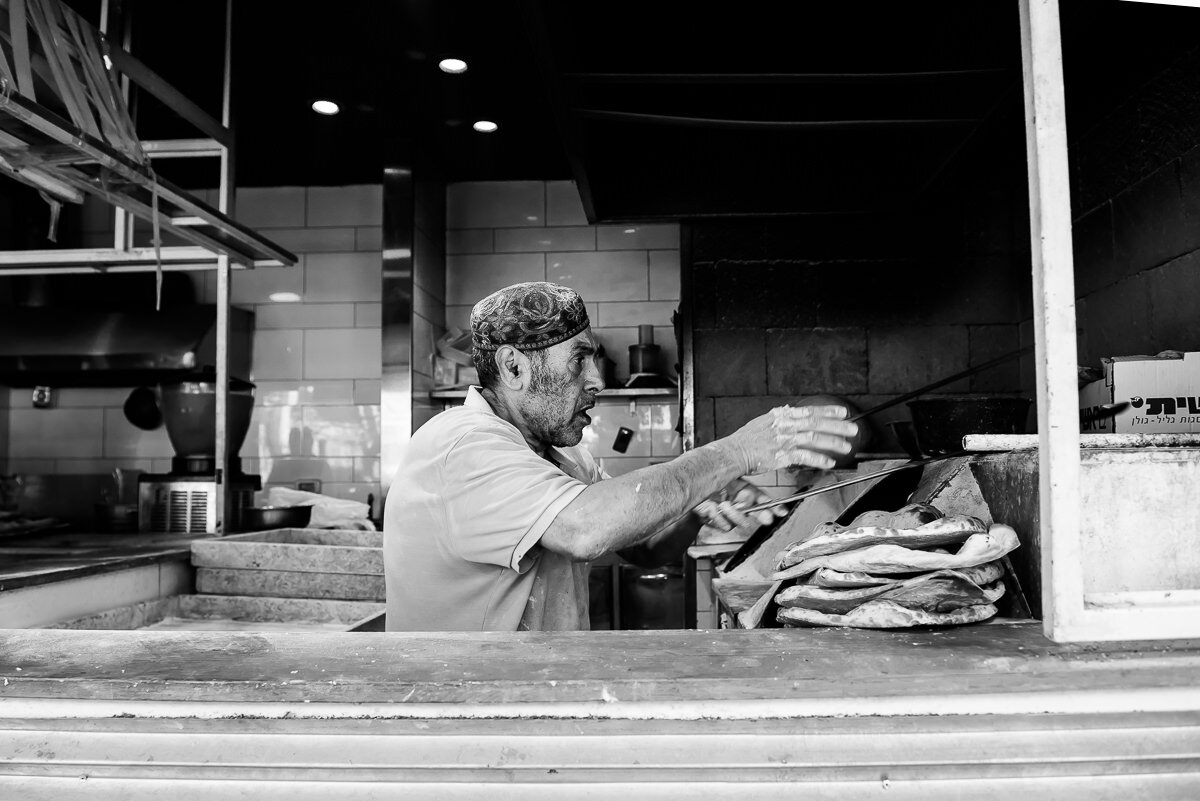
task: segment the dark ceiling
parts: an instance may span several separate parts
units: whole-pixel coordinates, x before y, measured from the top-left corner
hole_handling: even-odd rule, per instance
[[[238,185],[335,184],[379,181],[390,142],[408,141],[414,163],[452,180],[577,179],[592,221],[813,213],[862,213],[920,203],[951,177],[983,162],[1020,163],[1025,152],[1017,0],[922,0],[918,2],[738,3],[533,0],[344,0],[336,4],[299,0],[234,0],[234,116],[238,145]],[[1200,10],[1119,0],[1061,0],[1070,132],[1078,135],[1164,66],[1200,42]],[[134,53],[207,108],[218,111],[224,0],[175,3],[124,0],[134,15]],[[138,117],[148,136],[181,135],[177,124],[144,101]],[[163,173],[186,186],[212,185],[215,171],[200,177],[164,163]],[[462,56],[472,65],[464,76],[443,75],[435,65],[444,54]],[[344,106],[337,117],[319,117],[308,108],[316,97],[332,97]],[[469,128],[475,118],[495,119],[500,131],[480,135]]]
[[[233,0],[232,117],[237,139],[236,184],[245,186],[326,185],[380,182],[388,142],[398,137],[420,137],[436,146],[435,157],[448,180],[497,180],[570,177],[568,166],[542,93],[529,47],[523,41],[522,19],[509,0],[495,2],[347,0],[334,4],[310,0]],[[220,113],[225,0],[189,2],[185,15],[182,3],[123,0],[133,20],[132,53],[211,113]],[[145,138],[197,135],[188,126],[145,95],[137,111],[140,130]],[[162,161],[162,172],[184,186],[211,186],[213,171],[198,176],[193,163]],[[471,69],[459,77],[437,71],[436,60],[450,52],[470,59]],[[473,119],[487,115],[503,124],[497,133],[483,136],[469,129]],[[310,103],[321,98],[336,100],[343,110],[332,118],[313,113]]]

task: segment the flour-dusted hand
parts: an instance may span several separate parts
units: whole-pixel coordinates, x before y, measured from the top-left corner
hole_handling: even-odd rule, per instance
[[[749,515],[741,510],[770,500],[770,496],[754,484],[743,479],[737,479],[720,492],[715,494],[697,506],[694,511],[703,523],[696,541],[700,544],[713,544],[743,541],[762,526],[772,524],[777,518],[786,516],[787,512],[780,507],[763,510]]]
[[[845,419],[848,415],[847,409],[840,406],[781,406],[751,420],[732,435],[716,442],[743,466],[745,476],[797,465],[825,469],[833,468],[836,460],[827,453],[846,454],[852,450],[850,441],[858,432],[858,425]]]

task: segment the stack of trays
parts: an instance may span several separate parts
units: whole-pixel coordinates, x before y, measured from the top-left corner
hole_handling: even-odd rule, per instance
[[[45,628],[87,630],[289,631],[332,632],[381,630],[383,604],[366,602],[209,595],[177,595],[128,605],[56,623]]]
[[[192,563],[196,570],[197,592],[209,594],[383,602],[385,598],[382,545],[382,533],[376,531],[286,528],[201,540],[192,543]]]
[[[286,631],[305,632],[352,631],[383,631],[385,607],[381,532],[286,528],[193,541],[192,562],[196,570],[196,594],[170,596],[114,608],[53,624],[50,628],[102,630],[142,630]]]

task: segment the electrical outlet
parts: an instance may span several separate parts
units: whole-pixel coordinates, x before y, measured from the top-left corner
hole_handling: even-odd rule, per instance
[[[303,491],[315,493],[320,493],[321,487],[321,481],[316,479],[310,479],[306,480],[296,480],[296,489]]]
[[[53,389],[45,386],[38,386],[34,388],[32,395],[32,405],[36,408],[50,408],[53,404]]]

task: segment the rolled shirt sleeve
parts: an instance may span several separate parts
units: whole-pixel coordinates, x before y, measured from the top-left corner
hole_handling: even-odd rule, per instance
[[[514,440],[509,432],[502,429],[480,428],[467,433],[448,452],[443,465],[445,530],[450,534],[449,545],[460,558],[474,562],[508,567],[523,573],[536,561],[535,546],[553,521],[587,486],[535,453],[523,442]]]

